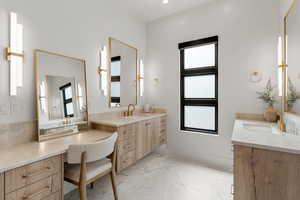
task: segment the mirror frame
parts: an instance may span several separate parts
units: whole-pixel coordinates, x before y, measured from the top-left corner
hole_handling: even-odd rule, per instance
[[[135,74],[136,80],[136,98],[135,98],[136,100],[134,104],[136,107],[138,104],[138,99],[140,84],[138,79],[139,75],[138,76],[139,72],[138,55],[138,49],[135,47],[119,40],[115,39],[111,37],[109,37],[109,42],[108,59],[109,70],[108,75],[108,90],[109,104],[109,108],[116,108],[111,106],[111,72],[112,64],[111,60],[112,50],[112,43],[113,41],[118,42],[126,46],[135,50],[136,52],[136,76]],[[120,107],[124,107],[128,105],[122,105],[121,103]]]
[[[40,102],[40,78],[39,71],[40,73],[40,68],[38,60],[38,53],[42,53],[49,54],[54,56],[58,56],[83,62],[84,68],[84,79],[85,83],[86,99],[86,115],[87,121],[86,125],[90,124],[89,123],[88,106],[88,93],[87,86],[86,61],[82,59],[69,56],[44,50],[39,49],[35,49],[34,52],[34,65],[35,71],[36,91],[36,108],[37,122],[38,136],[38,140],[39,142],[51,139],[53,139],[66,136],[69,135],[74,135],[79,133],[72,133],[49,136],[44,138],[40,135],[40,127],[39,123],[40,117],[40,111],[41,107]]]
[[[293,10],[294,10],[296,3],[298,3],[298,0],[292,0],[292,2],[287,12],[284,17],[284,27],[283,38],[284,36],[283,43],[283,62],[281,66],[278,67],[283,67],[283,77],[282,86],[283,90],[282,101],[282,112],[288,112],[288,101],[287,97],[288,83],[287,76],[288,78],[288,70],[287,72],[288,65],[287,61],[288,53],[287,44],[288,46],[288,34],[287,32],[288,18]]]

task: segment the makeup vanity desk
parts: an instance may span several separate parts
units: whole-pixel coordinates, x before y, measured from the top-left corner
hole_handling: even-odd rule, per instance
[[[112,133],[93,129],[90,130],[82,131],[79,134],[60,138],[42,142],[33,142],[16,146],[11,148],[4,149],[0,149],[0,200],[63,200],[63,180],[64,156],[70,144],[80,144],[97,142],[111,136]]]

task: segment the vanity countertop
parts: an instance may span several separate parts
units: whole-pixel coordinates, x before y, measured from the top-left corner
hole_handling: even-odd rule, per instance
[[[80,144],[93,143],[106,138],[113,134],[109,132],[98,131],[100,130],[93,130],[81,131],[79,134],[60,138],[42,142],[33,142],[20,145],[4,149],[0,149],[0,173],[35,162],[41,160],[54,156],[65,153],[71,144]]]
[[[239,120],[235,120],[232,138],[232,143],[236,145],[241,145],[256,148],[264,149],[273,151],[277,151],[298,154],[300,154],[300,136],[291,134],[281,133],[275,133],[271,131],[265,130],[265,127],[272,127],[276,129],[277,124],[259,121]],[[245,128],[246,126],[250,127],[252,126],[257,129]]]
[[[96,118],[90,119],[91,123],[99,124],[104,125],[116,127],[119,127],[134,123],[138,122],[152,119],[165,116],[168,114],[164,113],[139,113],[132,116],[127,117],[119,116],[108,116]]]

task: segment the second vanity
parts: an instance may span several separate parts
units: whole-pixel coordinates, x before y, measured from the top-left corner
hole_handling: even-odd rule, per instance
[[[264,200],[268,199],[277,200],[295,200],[299,199],[300,195],[300,136],[288,133],[281,133],[277,128],[277,124],[262,121],[245,119],[239,119],[235,121],[232,139],[234,147],[234,200]]]
[[[118,142],[117,161],[117,172],[120,172],[133,164],[155,150],[160,146],[167,143],[167,116],[165,112],[159,112],[152,113],[146,113],[138,112],[132,116],[110,115],[91,119],[91,124],[93,128],[100,130],[112,132],[118,132],[119,136]]]

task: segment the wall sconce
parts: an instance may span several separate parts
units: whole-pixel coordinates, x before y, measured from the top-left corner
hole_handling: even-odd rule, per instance
[[[10,95],[12,96],[16,96],[17,94],[17,87],[22,87],[23,85],[23,60],[24,56],[23,47],[23,27],[22,25],[17,23],[17,14],[12,12],[10,14],[10,47],[6,48],[6,58],[10,63]]]
[[[78,83],[77,88],[78,92],[78,96],[79,108],[81,112],[83,109],[83,94],[81,85]]]
[[[140,85],[140,96],[143,96],[144,94],[144,65],[142,60],[140,60],[140,72],[138,78]]]
[[[250,82],[255,83],[259,83],[262,79],[262,73],[258,72],[252,72],[250,76]]]
[[[106,97],[108,93],[108,64],[107,49],[105,45],[100,51],[100,67],[98,68],[98,72],[100,76],[100,88],[103,92]]]
[[[282,37],[279,37],[278,40],[278,86],[279,96],[282,97],[283,95],[283,93],[285,93],[287,97],[287,91],[283,86],[284,81],[288,80],[287,73],[287,69],[288,65],[286,63],[286,59],[284,62],[283,57],[283,44]],[[284,84],[287,85],[287,83]]]
[[[157,87],[158,85],[159,87],[159,81],[160,83],[159,78],[154,78],[153,81],[153,86]]]
[[[41,109],[42,113],[46,113],[47,111],[46,95],[46,88],[45,83],[43,80],[40,85],[40,97]]]

